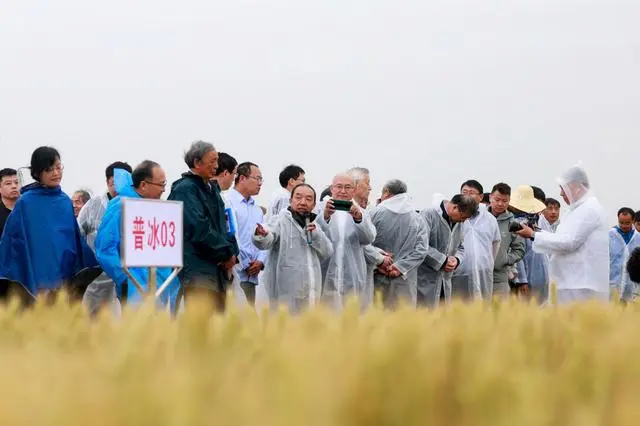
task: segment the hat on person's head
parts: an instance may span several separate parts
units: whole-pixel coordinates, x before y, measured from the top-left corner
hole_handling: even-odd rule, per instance
[[[541,212],[546,209],[546,204],[535,198],[533,188],[527,185],[523,185],[516,188],[516,190],[512,193],[510,201],[510,206],[523,212],[532,214]]]

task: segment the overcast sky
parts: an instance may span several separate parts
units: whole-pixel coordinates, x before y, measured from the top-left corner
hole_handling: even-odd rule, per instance
[[[551,196],[559,195],[554,179],[562,170],[581,159],[587,167],[599,196],[611,213],[624,204],[640,210],[636,181],[640,107],[640,31],[637,24],[640,2],[611,0],[577,1],[557,0],[483,1],[469,0],[325,0],[231,1],[197,0],[170,1],[0,0],[0,167],[28,165],[32,149],[44,144],[59,148],[65,168],[63,187],[68,193],[82,186],[97,192],[104,191],[104,167],[110,162],[122,159],[133,164],[147,158],[161,162],[172,182],[186,169],[181,156],[192,140],[204,139],[241,160],[259,163],[266,181],[258,200],[265,205],[277,186],[277,174],[287,163],[298,163],[307,170],[308,181],[321,190],[336,171],[360,164],[371,169],[376,196],[387,178],[405,179],[418,208],[429,203],[434,192],[452,194],[466,178],[477,178],[488,188],[502,179],[512,185],[538,184]]]

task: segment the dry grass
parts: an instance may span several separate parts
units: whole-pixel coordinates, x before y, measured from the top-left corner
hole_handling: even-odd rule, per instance
[[[545,308],[509,303],[488,307],[455,305],[433,312],[402,310],[393,314],[376,309],[360,317],[353,305],[341,316],[318,310],[293,319],[284,313],[262,318],[249,312],[233,310],[225,316],[208,320],[199,312],[189,312],[175,320],[144,307],[117,320],[106,316],[91,325],[79,306],[72,310],[61,304],[53,308],[40,307],[19,315],[13,307],[0,311],[0,424],[5,425],[323,425],[441,425],[542,426],[639,425],[640,339],[636,338],[640,314],[635,305],[627,308],[589,304],[567,308]]]

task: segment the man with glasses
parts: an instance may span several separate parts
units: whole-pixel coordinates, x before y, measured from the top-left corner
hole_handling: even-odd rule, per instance
[[[195,141],[185,154],[184,160],[190,170],[173,184],[168,200],[183,201],[184,239],[184,267],[180,274],[186,310],[193,303],[204,302],[212,311],[223,312],[226,308],[226,292],[232,281],[232,271],[237,262],[238,248],[235,237],[227,231],[224,203],[217,185],[213,187],[210,182],[215,176],[218,166],[218,154],[213,145],[203,141]]]
[[[476,180],[468,180],[461,185],[461,193],[474,198],[479,204],[478,211],[466,221],[463,234],[465,252],[465,256],[460,266],[454,273],[452,279],[452,297],[468,300],[479,298],[487,300],[491,298],[493,290],[493,272],[496,254],[500,245],[501,237],[497,221],[493,215],[488,212],[487,208],[483,203],[484,194],[482,185]]]
[[[264,219],[263,212],[253,197],[259,194],[263,182],[263,178],[260,169],[255,163],[246,162],[237,166],[234,188],[229,191],[226,197],[237,219],[237,230],[236,234],[240,251],[239,264],[236,268],[241,286],[250,305],[254,307],[259,273],[263,270],[266,262],[267,251],[258,249],[253,242],[256,226],[263,223]]]

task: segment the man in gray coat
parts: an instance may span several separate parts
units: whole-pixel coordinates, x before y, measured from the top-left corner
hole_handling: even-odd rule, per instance
[[[515,221],[514,215],[507,210],[510,202],[511,192],[510,186],[504,183],[498,183],[493,188],[490,197],[491,204],[489,210],[497,220],[501,236],[501,240],[498,252],[495,259],[494,270],[493,296],[504,297],[508,297],[510,293],[509,276],[514,270],[514,265],[521,260],[522,260],[525,254],[525,243],[523,238],[509,231],[510,224]]]
[[[444,201],[437,207],[427,208],[420,213],[427,225],[428,237],[428,250],[426,258],[419,268],[418,273],[418,290],[417,295],[418,305],[433,308],[438,306],[442,291],[447,304],[451,299],[451,276],[464,259],[463,234],[463,222],[476,213],[478,209],[478,203],[473,197],[457,194],[449,201]]]

